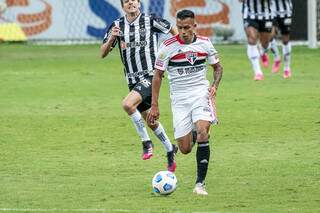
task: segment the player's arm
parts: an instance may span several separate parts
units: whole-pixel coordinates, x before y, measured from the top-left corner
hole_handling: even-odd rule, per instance
[[[147,116],[147,121],[152,124],[154,124],[156,120],[158,120],[160,115],[159,108],[158,100],[159,98],[161,84],[164,71],[157,69],[155,69],[155,70],[152,82],[152,98],[151,107],[149,112]]]
[[[221,66],[220,62],[218,62],[216,63],[211,65],[213,68],[213,77],[214,77],[212,85],[210,89],[210,96],[213,97],[216,95],[216,92],[219,86],[219,84],[221,80],[223,71],[223,67]]]
[[[209,88],[210,96],[210,97],[214,97],[218,88],[222,77],[223,69],[221,65],[220,66],[220,61],[218,53],[214,47],[210,40],[209,39],[207,44],[208,58],[208,62],[213,68],[213,79],[211,87]]]
[[[117,38],[120,34],[120,28],[116,26],[113,26],[111,29],[106,35],[100,49],[101,49],[101,58],[105,58],[114,47],[116,44],[117,40],[116,40]]]

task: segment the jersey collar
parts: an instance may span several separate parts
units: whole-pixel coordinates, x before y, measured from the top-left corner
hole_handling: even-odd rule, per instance
[[[125,15],[125,19],[126,23],[130,25],[137,21],[138,19],[139,21],[139,17],[140,18],[142,14],[140,10],[140,14],[131,22],[128,21],[127,16],[128,15]]]
[[[185,43],[180,37],[178,33],[176,36],[176,37],[179,43],[181,44],[185,44]],[[192,43],[196,42],[197,38],[197,36],[195,33],[193,41],[190,43]]]

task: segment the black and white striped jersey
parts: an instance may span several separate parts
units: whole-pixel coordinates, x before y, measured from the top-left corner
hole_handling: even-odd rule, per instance
[[[292,15],[292,0],[272,0],[274,5],[275,12],[275,16],[277,17],[284,18],[290,18]]]
[[[245,19],[264,20],[270,20],[274,18],[274,10],[272,7],[272,1],[274,0],[243,0],[242,7],[243,18]]]
[[[118,43],[119,48],[122,62],[124,66],[124,70],[127,81],[130,86],[140,81],[140,78],[144,76],[153,76],[154,71],[154,67],[156,55],[158,48],[158,37],[157,33],[169,33],[172,26],[167,20],[150,15],[142,13],[136,19],[136,20],[130,23],[127,20],[125,16],[115,20],[108,30],[105,36],[103,41],[105,44],[111,35],[111,30],[113,26],[118,26],[121,31],[120,36],[118,36],[113,46],[114,47]]]

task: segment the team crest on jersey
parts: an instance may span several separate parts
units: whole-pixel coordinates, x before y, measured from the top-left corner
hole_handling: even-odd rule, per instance
[[[186,55],[186,59],[193,65],[197,59],[197,53],[195,52],[187,52]]]
[[[145,36],[146,34],[146,29],[145,28],[141,28],[140,27],[139,32],[141,36]]]

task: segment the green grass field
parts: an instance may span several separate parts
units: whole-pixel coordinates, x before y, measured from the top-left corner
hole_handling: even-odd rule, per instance
[[[151,187],[151,179],[156,172],[165,169],[166,163],[165,153],[162,146],[149,131],[155,143],[155,156],[149,161],[140,160],[141,148],[139,139],[131,122],[121,108],[121,101],[128,92],[118,53],[114,51],[106,61],[99,58],[99,45],[83,46],[40,46],[17,44],[0,44],[0,212],[196,212],[201,213],[264,212],[320,212],[320,50],[311,50],[304,47],[293,47],[293,78],[285,81],[280,74],[271,74],[271,70],[265,70],[265,82],[254,82],[250,64],[247,59],[245,45],[226,45],[216,47],[220,54],[224,72],[217,99],[218,111],[220,125],[211,129],[212,156],[207,178],[208,197],[199,197],[192,194],[195,178],[195,148],[190,155],[177,154],[178,167],[176,173],[179,185],[176,192],[166,197],[154,196]],[[169,136],[173,139],[173,132],[167,79],[164,79],[160,102],[161,120]]]

